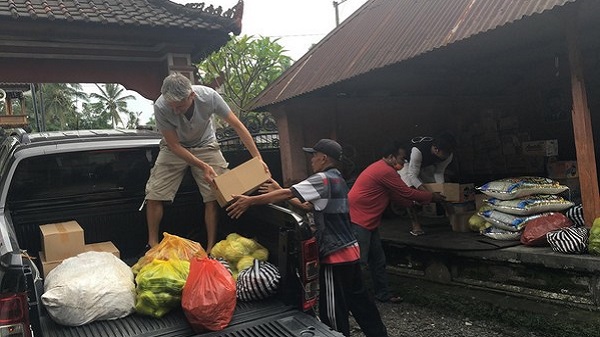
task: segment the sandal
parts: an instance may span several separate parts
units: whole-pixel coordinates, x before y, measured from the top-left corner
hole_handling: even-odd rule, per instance
[[[389,297],[388,302],[393,303],[399,303],[403,302],[403,298],[399,296],[394,296],[390,298]]]
[[[426,233],[422,230],[411,230],[410,233],[411,235],[416,236],[420,236],[425,234]]]
[[[391,297],[385,300],[380,300],[378,299],[379,302],[386,303],[399,303],[403,302],[403,298],[399,296],[391,296]]]

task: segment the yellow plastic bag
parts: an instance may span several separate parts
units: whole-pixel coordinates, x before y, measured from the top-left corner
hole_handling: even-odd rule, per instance
[[[216,258],[220,258],[224,259],[229,263],[234,279],[237,279],[238,272],[248,267],[252,266],[254,259],[264,261],[268,260],[269,253],[267,249],[256,241],[256,240],[244,237],[236,233],[231,233],[223,240],[217,242],[211,251],[211,255]]]
[[[207,254],[203,247],[197,242],[174,235],[165,232],[163,240],[159,244],[152,248],[142,257],[138,261],[132,268],[133,274],[138,274],[145,265],[156,259],[161,260],[167,260],[174,259],[190,261],[192,257],[196,257],[200,258],[207,257]]]
[[[163,260],[155,259],[143,267],[135,278],[136,284],[136,302],[135,307],[137,312],[159,318],[168,312],[173,308],[179,306],[181,301],[181,292],[189,274],[190,262],[177,259]]]

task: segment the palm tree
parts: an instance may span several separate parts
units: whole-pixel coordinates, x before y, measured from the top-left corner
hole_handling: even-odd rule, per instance
[[[100,94],[91,92],[90,97],[98,100],[98,104],[102,105],[102,113],[110,116],[113,128],[120,124],[124,125],[120,115],[122,113],[129,114],[127,107],[127,100],[134,99],[133,95],[122,96],[127,89],[118,84],[109,83],[102,86],[96,84],[96,86],[100,92]]]
[[[64,130],[78,127],[70,124],[76,124],[77,118],[77,107],[76,101],[79,100],[86,102],[88,99],[87,94],[82,90],[82,86],[77,83],[51,83],[43,85],[42,92],[48,129],[53,129]]]

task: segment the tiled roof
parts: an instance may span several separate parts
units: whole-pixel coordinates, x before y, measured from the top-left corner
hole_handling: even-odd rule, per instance
[[[219,30],[239,34],[241,30],[241,19],[243,7],[242,1],[232,8],[227,10],[202,3],[190,4],[183,6],[167,0],[94,0],[87,1],[69,0],[0,0],[0,20],[10,20],[21,21],[32,20],[60,22],[79,22],[106,25],[164,27],[205,30]]]
[[[29,89],[31,84],[27,83],[12,83],[0,82],[0,89],[2,89],[7,92],[12,91],[20,91],[18,92],[30,90]]]
[[[258,109],[322,89],[337,83],[389,66],[405,61],[497,28],[578,0],[406,0],[369,0],[351,16],[310,50],[265,90],[261,94],[254,103],[254,108]]]

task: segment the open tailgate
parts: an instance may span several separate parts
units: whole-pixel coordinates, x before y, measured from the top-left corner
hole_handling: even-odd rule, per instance
[[[159,319],[142,315],[134,314],[122,319],[96,322],[77,327],[69,327],[56,324],[47,315],[42,318],[41,325],[44,337],[63,337],[67,336],[88,337],[112,337],[116,336],[133,337],[151,337],[155,336],[168,337],[201,336],[271,337],[271,336],[292,337],[316,336],[329,337],[343,337],[313,317],[299,311],[294,307],[285,305],[277,299],[257,302],[238,302],[233,318],[228,327],[221,331],[196,334],[187,321],[181,309],[172,312]]]

